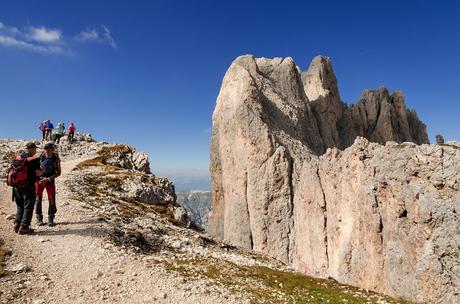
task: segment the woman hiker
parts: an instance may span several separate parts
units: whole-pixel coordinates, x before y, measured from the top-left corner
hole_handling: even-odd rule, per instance
[[[67,139],[70,144],[72,144],[74,139],[75,130],[76,130],[75,126],[73,122],[71,122],[68,129],[68,135]]]
[[[49,203],[48,214],[48,226],[52,227],[55,225],[54,220],[57,210],[56,205],[56,192],[55,179],[61,175],[61,166],[59,156],[55,152],[55,147],[53,143],[47,143],[44,148],[45,152],[39,157],[40,167],[43,172],[39,178],[35,185],[36,191],[35,213],[36,213],[37,224],[40,226],[44,225],[43,220],[42,203],[43,193],[46,188]]]

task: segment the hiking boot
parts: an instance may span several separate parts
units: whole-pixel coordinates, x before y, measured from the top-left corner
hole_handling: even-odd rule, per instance
[[[54,223],[54,217],[49,217],[48,220],[48,227],[53,227],[57,225]]]
[[[30,226],[21,225],[18,231],[19,234],[22,235],[29,235],[34,233],[34,230],[29,227]]]
[[[17,233],[18,233],[18,232],[20,228],[20,224],[15,224],[14,227],[14,232]]]
[[[41,215],[37,215],[36,218],[36,222],[38,226],[44,226],[45,224],[43,221],[43,216]]]

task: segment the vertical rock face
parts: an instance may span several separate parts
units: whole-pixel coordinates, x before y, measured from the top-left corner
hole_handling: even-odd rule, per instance
[[[343,151],[332,149],[320,157],[320,175],[327,204],[328,274],[342,282],[417,301],[455,303],[459,300],[458,289],[460,285],[460,261],[458,257],[460,253],[460,226],[457,212],[460,207],[460,194],[459,190],[460,174],[460,150],[454,146],[416,145],[411,143],[397,144],[389,141],[384,147],[359,137],[351,147]]]
[[[299,161],[310,153],[308,148],[301,143],[307,143],[314,151],[321,152],[324,148],[315,119],[302,87],[300,74],[291,58],[257,59],[251,56],[241,56],[233,63],[226,74],[213,116],[213,131],[211,147],[211,163],[213,194],[212,220],[208,229],[214,234],[242,246],[262,251],[270,251],[274,257],[288,261],[292,252],[293,198],[292,186],[293,154],[298,155],[295,159]]]
[[[433,146],[412,144],[428,143],[426,128],[414,112],[407,109],[402,94],[397,92],[390,95],[385,88],[365,92],[357,104],[349,107],[340,100],[335,77],[328,57],[316,57],[307,72],[301,73],[291,58],[266,59],[243,56],[235,60],[225,75],[214,113],[211,147],[212,199],[212,213],[208,230],[212,233],[237,245],[263,252],[288,263],[301,272],[320,277],[332,277],[342,282],[413,300],[452,303],[459,301],[460,264],[458,211],[460,207],[460,151],[456,145]]]
[[[339,136],[339,131],[337,125],[343,115],[344,110],[347,106],[341,100],[339,94],[337,81],[329,58],[322,56],[317,56],[312,61],[308,70],[302,74],[303,85],[307,96],[311,104],[317,120],[322,138],[326,147],[342,147],[342,142]]]

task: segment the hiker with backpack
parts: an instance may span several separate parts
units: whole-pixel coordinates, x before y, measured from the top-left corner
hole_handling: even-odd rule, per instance
[[[44,147],[45,152],[39,157],[39,163],[42,173],[39,177],[39,180],[35,184],[36,195],[35,208],[37,223],[40,226],[45,225],[43,221],[42,203],[43,193],[46,188],[49,203],[48,214],[48,226],[50,227],[55,226],[54,219],[57,211],[56,202],[56,192],[55,179],[61,175],[60,157],[55,152],[55,147],[53,143],[47,143]]]
[[[10,168],[7,175],[7,184],[13,187],[13,201],[16,201],[17,210],[15,219],[14,232],[23,235],[33,234],[34,230],[30,228],[33,213],[35,198],[35,184],[37,176],[41,174],[39,158],[36,154],[36,145],[32,142],[27,144],[26,151],[17,155]]]
[[[55,143],[59,144],[60,142],[61,137],[65,136],[64,135],[65,127],[64,123],[61,122],[54,130],[54,143]]]
[[[75,126],[73,122],[71,122],[69,126],[68,132],[68,136],[67,139],[70,144],[72,144],[74,139],[75,130],[76,130]]]
[[[52,141],[52,134],[54,127],[54,125],[49,121],[51,120],[47,120],[45,126],[45,136],[46,140],[51,141]]]
[[[46,134],[46,130],[45,128],[47,121],[45,121],[41,123],[39,127],[39,129],[42,133],[42,144],[45,140]]]

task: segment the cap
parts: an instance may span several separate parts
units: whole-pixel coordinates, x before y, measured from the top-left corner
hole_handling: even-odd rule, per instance
[[[45,143],[44,149],[55,148],[54,144],[52,143],[47,143],[46,145]]]
[[[37,147],[35,143],[33,142],[29,142],[28,144],[27,142],[26,148],[29,149],[36,149]]]

